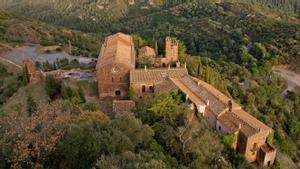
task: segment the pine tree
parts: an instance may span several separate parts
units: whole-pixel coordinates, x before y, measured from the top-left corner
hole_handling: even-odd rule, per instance
[[[158,43],[159,42],[155,41],[154,47],[156,55],[158,55]]]
[[[82,103],[85,103],[86,101],[84,93],[81,87],[79,87],[77,91],[78,93],[78,95]]]
[[[30,116],[37,111],[38,105],[34,100],[32,96],[30,95],[28,95],[27,100],[27,111]]]

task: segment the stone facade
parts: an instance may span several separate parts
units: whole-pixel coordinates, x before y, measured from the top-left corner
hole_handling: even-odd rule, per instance
[[[171,90],[176,88],[176,87],[169,78],[180,78],[187,75],[188,73],[186,68],[158,68],[154,69],[140,69],[132,70],[130,73],[130,84],[131,86],[134,90],[135,94],[135,96],[140,97],[141,97],[146,93],[150,93],[167,92]]]
[[[167,65],[173,62],[177,62],[178,60],[178,43],[175,39],[174,41],[171,37],[166,37],[165,43],[166,47],[165,52],[166,63]]]
[[[101,49],[97,65],[97,71],[96,75],[98,82],[99,96],[100,100],[105,98],[110,97],[117,99],[124,99],[128,98],[129,94],[129,71],[135,68],[135,51],[133,41],[131,36],[120,33],[116,34],[108,37],[102,46]]]

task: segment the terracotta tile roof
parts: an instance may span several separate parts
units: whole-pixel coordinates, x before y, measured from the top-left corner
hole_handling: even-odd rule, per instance
[[[99,61],[97,66],[101,66],[102,67],[116,62],[124,64],[128,66],[134,66],[135,57],[133,40],[132,40],[131,36],[121,33],[117,33],[117,34],[107,37],[105,41],[102,46],[99,57]]]
[[[190,90],[190,88],[183,83],[182,83],[180,79],[171,79],[175,85],[187,95],[188,95],[189,98],[194,104],[199,105],[205,105],[205,102],[200,99],[197,95],[197,94]]]
[[[239,126],[240,128],[241,126],[240,131],[241,132],[247,136],[251,136],[260,132],[270,132],[273,130],[267,126],[263,123],[258,120],[246,112],[242,110],[238,110],[240,111],[227,112],[221,115],[218,119],[218,121],[222,124],[229,130],[233,133],[239,130]]]
[[[232,109],[237,109],[235,110],[241,109],[241,106],[235,102],[235,101],[228,97],[217,89],[211,85],[207,83],[196,78],[192,77],[193,80],[197,82],[197,83],[200,87],[205,89],[213,95],[217,97],[219,101],[226,105],[227,105],[229,100],[232,102]]]
[[[163,81],[155,84],[155,91],[156,93],[167,92],[173,91],[174,90],[179,88],[169,79],[164,81]]]
[[[187,70],[184,68],[169,68],[171,69],[166,68],[162,68],[160,69],[150,69],[144,70],[146,69],[141,69],[131,70],[130,75],[130,82],[133,83],[158,83],[165,80],[169,78],[180,78],[188,74]]]
[[[220,101],[220,95],[213,95],[216,93],[212,93],[209,89],[211,88],[204,87],[199,83],[196,82],[193,78],[189,76],[186,76],[181,79],[180,79],[183,84],[190,89],[190,91],[194,93],[203,103],[205,103],[209,100],[209,104],[208,108],[217,116],[222,113],[226,111],[228,107],[227,106],[228,102],[230,99],[228,98],[225,104],[221,99]],[[200,86],[197,85],[200,84]]]
[[[179,79],[171,79],[177,87],[178,87],[185,93],[186,93],[193,102],[198,105],[206,105],[207,101],[209,101],[209,106],[206,107],[206,111],[212,112],[217,117],[220,122],[224,125],[232,132],[236,132],[241,124],[241,130],[245,135],[250,136],[257,133],[261,131],[271,132],[272,129],[243,110],[242,110],[241,106],[228,97],[223,94],[219,91],[210,85],[198,79],[194,78],[190,76],[185,76]],[[228,101],[231,101],[233,106],[232,108],[232,112],[229,111]]]
[[[231,112],[227,112],[223,114],[217,120],[229,130],[233,133],[237,132],[239,129],[240,126],[240,131],[247,136],[250,136],[255,134],[259,132],[259,129],[248,124],[245,120],[240,118],[240,117],[235,114]]]
[[[245,111],[241,109],[239,110],[233,110],[232,113],[239,117],[241,119],[246,123],[253,127],[254,128],[258,129],[259,131],[263,131],[270,132],[273,130],[268,126],[251,115]]]

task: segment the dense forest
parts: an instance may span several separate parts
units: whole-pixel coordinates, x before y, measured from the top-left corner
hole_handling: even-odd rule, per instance
[[[97,33],[99,38],[102,39],[107,35],[121,31],[129,34],[138,33],[148,40],[157,39],[161,42],[166,35],[171,35],[183,41],[186,45],[188,53],[194,55],[203,55],[225,60],[229,59],[237,63],[242,60],[239,56],[242,48],[248,48],[256,43],[261,43],[282,63],[286,62],[293,63],[294,69],[299,69],[299,60],[300,47],[299,43],[300,21],[295,17],[279,11],[274,6],[284,6],[297,8],[297,1],[257,1],[257,4],[265,2],[268,7],[257,5],[241,3],[208,3],[208,1],[192,1],[168,1],[163,4],[159,3],[162,6],[155,6],[147,9],[141,8],[142,4],[137,2],[135,6],[129,5],[127,1],[121,1],[118,3],[103,1],[79,1],[82,3],[72,3],[72,1],[28,1],[13,3],[10,1],[2,1],[7,5],[3,5],[2,8],[15,14],[23,14],[48,23],[57,24],[84,31],[93,32]],[[80,48],[93,45],[89,42],[79,44],[80,39],[73,44],[78,46],[86,44]],[[61,36],[65,35],[65,33],[56,32]],[[93,50],[86,49],[85,54]],[[62,37],[65,39],[69,37]]]
[[[229,2],[251,4],[256,4],[279,11],[286,12],[291,15],[299,16],[300,8],[299,1],[295,0],[154,0],[152,5],[148,1],[140,0],[136,0],[134,5],[130,4],[128,0],[86,0],[82,1],[74,0],[51,0],[53,1],[41,0],[37,1],[33,0],[0,0],[0,9],[11,12],[18,15],[23,15],[46,22],[69,27],[86,31],[94,31],[92,32],[101,31],[112,24],[117,22],[121,19],[126,19],[143,15],[149,15],[180,5],[188,3],[202,3],[200,4],[212,3]]]

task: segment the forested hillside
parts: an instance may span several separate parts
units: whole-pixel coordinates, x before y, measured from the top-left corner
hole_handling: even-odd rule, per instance
[[[293,63],[295,68],[298,67],[300,52],[300,23],[299,19],[283,15],[267,9],[252,5],[239,4],[235,3],[208,3],[204,4],[200,2],[195,2],[177,6],[163,11],[148,15],[127,19],[123,19],[109,28],[110,32],[116,32],[121,31],[129,33],[139,32],[143,37],[147,37],[150,40],[154,38],[163,41],[163,37],[169,34],[183,41],[186,45],[189,54],[209,56],[215,59],[247,64],[249,65],[243,65],[249,67],[253,64],[258,64],[263,58],[257,55],[257,58],[241,57],[241,53],[245,50],[248,51],[256,43],[260,43],[272,54],[264,57],[271,59],[275,59],[277,63]]]
[[[16,16],[9,14],[0,11],[0,43],[14,43],[18,44],[25,43],[31,43],[45,45],[59,45],[63,47],[69,47],[69,40],[72,47],[72,54],[76,55],[93,56],[98,56],[99,44],[102,36],[100,34],[99,36],[92,34],[73,30],[62,27],[56,26],[52,26],[48,24],[43,23],[22,17]]]
[[[154,1],[152,5],[146,1],[135,1],[135,4],[129,4],[129,0],[113,1],[107,1],[103,0],[93,1],[88,0],[82,1],[69,0],[57,1],[48,1],[44,0],[38,1],[32,1],[0,0],[0,4],[1,8],[8,12],[25,15],[48,23],[62,25],[70,28],[100,33],[99,38],[103,38],[106,35],[120,31],[127,33],[138,33],[150,40],[154,38],[162,41],[162,37],[169,34],[176,37],[185,42],[189,53],[193,55],[204,55],[214,57],[219,59],[226,58],[236,63],[241,61],[240,54],[240,50],[243,46],[248,48],[256,42],[261,43],[282,63],[286,62],[291,63],[299,63],[299,39],[300,21],[290,13],[299,9],[299,2],[296,0],[288,0],[282,1],[274,0],[253,0],[249,1],[239,0],[229,0],[235,3],[223,3],[218,0],[214,1],[200,0],[201,1],[189,0],[177,0],[173,1],[161,0]],[[300,66],[294,65],[294,69]],[[281,12],[276,12],[281,8]],[[283,13],[284,10],[289,12]],[[255,1],[255,5],[251,5]]]
[[[86,31],[100,31],[122,18],[140,16],[146,14],[151,14],[161,10],[167,9],[174,6],[194,2],[206,3],[211,2],[238,2],[261,5],[293,15],[299,15],[300,9],[299,0],[155,0],[151,1],[137,0],[132,1],[128,0],[61,0],[54,0],[50,1],[46,0],[0,0],[0,9],[6,10],[15,14],[28,16],[42,21],[54,24],[63,25],[69,27]],[[128,3],[133,2],[135,3]]]

